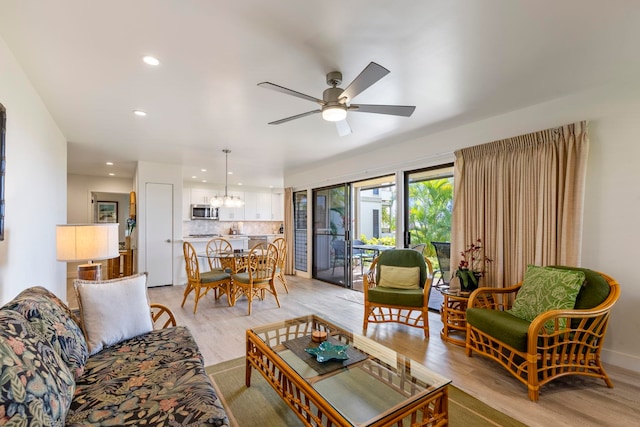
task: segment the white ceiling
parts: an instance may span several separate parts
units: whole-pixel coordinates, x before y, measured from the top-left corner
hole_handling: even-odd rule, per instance
[[[186,180],[224,181],[224,148],[231,148],[229,184],[282,187],[283,173],[375,144],[388,144],[485,118],[640,74],[640,2],[633,0],[441,0],[344,0],[241,0],[230,2],[207,0],[121,0],[99,1],[75,0],[0,0],[0,35],[13,52],[68,141],[68,172],[80,174],[133,177],[136,161],[182,164]],[[350,112],[348,118],[353,134],[339,138],[334,125],[314,115],[276,126],[266,123],[318,108],[314,103],[256,86],[266,80],[321,99],[327,71],[342,71],[344,88],[373,60],[392,72],[355,99],[356,103],[416,105],[412,118]],[[154,69],[140,61],[143,55],[154,55],[163,63]],[[135,108],[149,113],[144,119],[131,114]]]

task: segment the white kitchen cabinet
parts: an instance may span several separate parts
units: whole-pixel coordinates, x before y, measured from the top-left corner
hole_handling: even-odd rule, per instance
[[[210,201],[215,195],[220,194],[219,191],[211,189],[200,189],[192,188],[190,192],[191,201],[190,204],[202,204],[206,205],[210,204]]]
[[[245,195],[245,204],[244,208],[245,212],[245,220],[250,221],[270,221],[272,217],[271,210],[271,193],[259,193],[247,192]]]
[[[271,193],[271,221],[279,221],[284,222],[284,193]]]
[[[244,208],[244,204],[243,206],[231,208],[223,206],[219,207],[219,221],[245,221]],[[234,191],[228,191],[229,196],[239,197],[240,199],[244,200],[245,194],[246,193]],[[224,195],[224,192],[219,195]]]

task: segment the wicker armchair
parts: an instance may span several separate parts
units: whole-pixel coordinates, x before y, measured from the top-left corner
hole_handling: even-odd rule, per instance
[[[614,387],[601,364],[600,355],[611,309],[619,297],[620,291],[618,283],[605,274],[586,269],[567,267],[555,267],[561,269],[584,271],[587,283],[581,287],[573,309],[553,310],[542,313],[530,322],[518,318],[505,311],[511,308],[514,298],[523,283],[507,288],[479,288],[471,294],[468,304],[467,315],[466,353],[469,357],[475,352],[493,359],[528,387],[528,396],[533,402],[538,400],[540,387],[559,377],[569,375],[582,375],[603,379],[608,387]],[[561,328],[561,323],[566,323],[566,328]],[[554,325],[550,329],[549,320]]]
[[[372,263],[364,278],[364,316],[363,329],[366,330],[369,322],[373,323],[394,322],[423,329],[425,338],[429,338],[428,305],[433,269],[431,262],[420,253],[412,249],[393,249],[382,252]],[[403,267],[419,267],[420,271],[417,289],[400,289],[381,285],[381,276],[380,271],[382,266]]]

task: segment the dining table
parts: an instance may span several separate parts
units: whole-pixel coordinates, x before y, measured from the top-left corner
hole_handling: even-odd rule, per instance
[[[395,249],[395,246],[388,245],[372,244],[354,244],[351,248],[356,249],[373,252],[374,260],[381,252],[392,249]]]
[[[226,271],[230,271],[232,275],[241,271],[246,266],[247,260],[251,251],[249,250],[233,250],[231,251],[225,251],[213,252],[209,254],[205,253],[200,253],[196,255],[200,258],[207,259],[214,258],[218,260],[222,268]]]

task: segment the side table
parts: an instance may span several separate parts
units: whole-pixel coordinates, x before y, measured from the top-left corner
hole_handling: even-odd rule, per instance
[[[447,342],[461,346],[465,346],[466,336],[466,311],[470,292],[465,292],[458,290],[453,290],[446,286],[436,287],[443,296],[443,301],[441,309],[441,316],[443,327],[440,334],[442,339]]]

